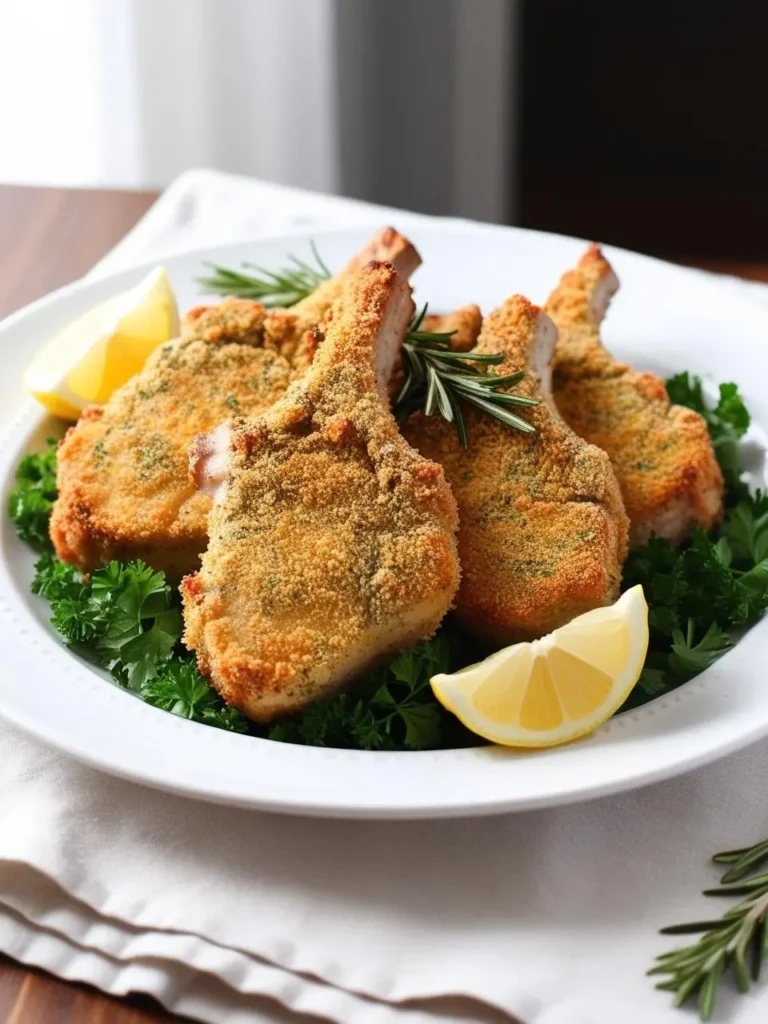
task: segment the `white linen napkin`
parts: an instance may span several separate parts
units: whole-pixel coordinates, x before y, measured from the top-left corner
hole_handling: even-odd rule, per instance
[[[571,807],[488,819],[417,823],[329,822],[278,817],[197,803],[101,775],[0,724],[0,949],[19,960],[118,994],[134,990],[153,994],[171,1010],[207,1022],[298,1022],[314,1017],[344,1024],[441,1024],[448,1021],[509,1021],[536,1024],[683,1024],[686,1018],[643,976],[655,955],[673,944],[656,933],[659,927],[713,913],[698,891],[718,877],[706,860],[715,851],[768,836],[768,809],[762,791],[768,768],[768,743],[761,743],[694,774],[628,794]],[[193,245],[213,244],[306,223],[390,221],[398,212],[207,172],[190,172],[179,179],[96,272]],[[716,1020],[762,1024],[768,1015],[768,987],[738,998],[727,984],[719,997]],[[763,302],[768,289],[738,283]]]

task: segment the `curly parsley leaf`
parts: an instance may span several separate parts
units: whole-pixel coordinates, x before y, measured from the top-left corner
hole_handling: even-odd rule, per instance
[[[378,731],[395,742],[400,737],[405,748],[413,750],[430,749],[439,745],[442,734],[442,711],[433,694],[430,685],[430,677],[439,672],[448,672],[450,662],[447,636],[443,633],[431,641],[423,642],[399,655],[387,668],[388,677],[379,687],[370,700],[369,707]]]
[[[176,607],[160,612],[155,618],[151,628],[138,633],[122,645],[119,652],[119,661],[122,674],[128,688],[139,692],[145,684],[155,678],[160,671],[159,667],[168,661],[181,635],[182,627],[180,612]]]
[[[660,538],[653,538],[643,547],[632,551],[624,569],[624,586],[642,584],[649,607],[650,644],[645,669],[628,703],[633,706],[673,688],[707,668],[731,648],[742,630],[757,621],[768,608],[768,496],[762,493],[750,494],[742,480],[738,456],[738,442],[749,426],[750,418],[735,384],[720,385],[718,402],[713,408],[706,403],[701,380],[686,373],[667,381],[670,400],[697,410],[705,418],[727,485],[725,518],[711,535],[697,529],[687,542],[677,547]]]
[[[39,551],[48,551],[52,549],[48,527],[53,504],[57,496],[56,473],[56,440],[49,438],[45,452],[28,454],[21,461],[16,472],[15,485],[10,494],[8,505],[10,517],[20,538]]]
[[[452,670],[448,635],[444,632],[399,654],[392,662],[373,671],[359,686],[360,696],[345,694],[311,705],[299,715],[281,721],[270,727],[268,737],[273,740],[310,745],[350,747],[369,750],[432,749],[441,745],[447,715],[434,697],[428,681],[433,674]]]
[[[85,580],[78,570],[46,553],[36,563],[32,590],[51,604],[52,623],[69,645],[75,646],[110,672],[120,685],[131,690],[148,703],[186,718],[231,731],[244,732],[249,729],[248,720],[236,709],[228,707],[200,674],[194,661],[179,651],[182,624],[176,593],[166,582],[164,574],[153,570],[141,561],[126,563],[111,562]]]
[[[713,622],[697,644],[695,640],[695,621],[689,618],[685,635],[678,629],[673,630],[672,643],[672,653],[669,657],[669,663],[671,668],[683,675],[700,672],[709,667],[733,646],[729,636]]]
[[[353,748],[359,746],[355,739],[355,728],[364,711],[361,702],[352,698],[347,694],[340,694],[332,698],[309,705],[300,715],[282,719],[268,728],[268,738],[277,741],[305,745],[326,747]]]
[[[83,581],[81,572],[75,567],[62,562],[52,554],[45,554],[35,563],[35,573],[31,586],[32,593],[40,596],[52,603],[67,598],[78,598],[83,592]]]
[[[172,595],[163,573],[157,573],[140,561],[125,564],[114,562],[93,574],[90,581],[89,602],[99,611],[102,628],[95,645],[102,660],[121,684],[136,692],[157,674],[158,666],[168,659],[183,631],[179,609],[171,606]]]
[[[747,494],[747,489],[741,479],[741,470],[738,442],[750,426],[751,418],[735,383],[723,383],[719,385],[719,397],[716,406],[707,403],[701,379],[686,372],[670,378],[665,384],[671,402],[693,409],[705,419],[716,455],[722,471],[728,493],[732,496],[741,496]]]
[[[636,685],[649,699],[660,695],[668,689],[666,678],[667,674],[663,668],[655,668],[646,664]]]
[[[51,603],[52,623],[69,645],[86,645],[99,664],[109,669],[120,684],[136,690],[157,673],[159,665],[167,660],[181,635],[181,617],[177,607],[172,606],[172,593],[162,573],[155,573],[141,561],[123,564],[114,562],[95,572],[86,580],[76,571],[49,555],[38,560],[32,591],[44,597]]]
[[[741,502],[731,509],[721,531],[723,538],[729,542],[734,558],[740,561],[751,561],[754,565],[768,558],[768,496],[759,492],[755,496]]]
[[[52,616],[51,621],[68,645],[89,643],[99,636],[103,626],[101,609],[90,601],[90,591],[78,569],[60,562],[54,555],[45,555],[35,564],[35,574],[31,586],[32,592],[45,598],[51,606]]]
[[[184,718],[231,731],[246,732],[249,728],[248,720],[237,709],[229,707],[201,675],[194,660],[190,658],[177,657],[166,662],[153,679],[142,684],[140,694],[146,702]]]

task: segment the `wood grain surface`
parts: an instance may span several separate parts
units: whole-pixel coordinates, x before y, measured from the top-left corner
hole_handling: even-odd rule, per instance
[[[156,198],[155,194],[98,190],[52,189],[0,186],[0,317],[83,275],[135,224]],[[117,1000],[83,985],[65,982],[0,956],[0,1022],[7,1024],[155,1024],[183,1020],[165,1013],[154,1001],[138,996]],[[708,269],[768,281],[768,263],[707,260],[698,264]]]
[[[47,293],[82,276],[137,222],[155,200],[157,193],[132,193],[97,190],[52,189],[0,186],[0,317]]]
[[[69,282],[81,277],[138,221],[156,198],[156,193],[133,193],[98,190],[50,189],[0,186],[0,317]],[[139,995],[117,1000],[84,985],[68,983],[0,956],[0,1023],[5,1024],[154,1024],[183,1021],[181,1017],[166,1014],[155,1001]]]

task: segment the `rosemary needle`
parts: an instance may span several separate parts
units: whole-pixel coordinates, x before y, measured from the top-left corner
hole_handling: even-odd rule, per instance
[[[538,405],[536,400],[512,394],[507,390],[522,379],[523,373],[500,376],[481,371],[478,367],[495,365],[503,361],[503,354],[474,355],[450,350],[450,342],[453,332],[432,332],[421,329],[427,310],[426,303],[410,326],[402,351],[406,379],[395,403],[396,412],[400,420],[420,408],[429,416],[438,414],[455,425],[461,446],[467,447],[469,442],[462,406],[462,401],[512,428],[532,433],[536,429],[511,408]],[[212,274],[197,280],[207,292],[259,301],[263,306],[288,308],[305,298],[331,276],[315,245],[310,242],[315,266],[294,256],[288,256],[293,265],[276,272],[244,262],[242,271],[211,264]]]
[[[320,256],[313,240],[310,245],[315,263],[315,267],[292,255],[288,257],[293,265],[274,272],[250,263],[242,263],[243,270],[235,270],[209,263],[212,270],[210,275],[199,278],[198,282],[206,292],[256,300],[266,307],[290,307],[305,298],[332,275]],[[257,273],[245,273],[246,269]]]
[[[674,1006],[679,1007],[691,997],[697,996],[700,1020],[709,1021],[713,1012],[717,990],[723,975],[730,969],[741,993],[748,991],[752,982],[758,980],[763,962],[768,954],[768,873],[756,873],[768,859],[768,840],[749,848],[717,854],[713,859],[715,863],[730,865],[717,888],[705,890],[704,895],[710,897],[746,896],[744,900],[729,908],[721,918],[675,925],[662,929],[662,933],[670,935],[701,934],[697,942],[661,955],[649,974],[667,976],[657,987],[675,993]]]
[[[477,364],[490,366],[502,363],[504,354],[474,354],[450,350],[451,333],[429,332],[421,329],[427,310],[426,303],[412,323],[402,349],[405,379],[395,402],[396,413],[401,420],[420,408],[428,416],[439,415],[455,425],[460,444],[466,448],[469,442],[462,402],[470,405],[507,426],[531,433],[536,429],[509,407],[538,406],[538,400],[510,393],[507,389],[520,382],[524,375],[523,371],[500,376],[480,370]]]

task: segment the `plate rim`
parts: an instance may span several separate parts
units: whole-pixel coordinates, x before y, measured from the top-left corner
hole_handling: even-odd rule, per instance
[[[99,757],[68,736],[15,707],[9,706],[4,696],[0,701],[0,717],[93,768],[184,796],[281,813],[312,816],[380,819],[393,818],[464,817],[552,806],[586,800],[650,784],[717,759],[768,734],[768,715],[735,733],[721,736],[721,741],[695,753],[681,751],[677,760],[647,767],[629,780],[619,777],[599,780],[574,792],[558,792],[526,798],[516,794],[505,801],[498,798],[416,805],[348,803],[314,801],[285,803],[284,798],[227,793],[216,787],[207,788],[198,781],[190,786],[163,779],[135,765],[129,769],[102,753]],[[0,347],[14,329],[74,295],[81,295],[109,285],[119,288],[123,280],[165,260],[200,258],[259,244],[365,233],[381,225],[380,217],[365,224],[308,229],[306,224],[281,233],[264,233],[246,241],[241,240],[210,246],[187,248],[152,256],[128,267],[91,275],[53,291],[0,321]],[[584,240],[527,229],[452,221],[427,223],[423,217],[405,214],[395,219],[400,229],[445,234],[508,234],[541,237],[585,245]],[[27,440],[34,424],[43,422],[43,415],[28,401],[27,408],[2,429],[3,450],[10,447],[16,461],[19,437]],[[611,246],[604,246],[608,255],[621,254],[721,287],[708,273]],[[469,754],[463,751],[386,752],[333,751],[344,758],[396,758],[401,762],[440,758],[444,754]],[[731,300],[748,307],[749,314],[768,323],[768,309],[735,292]],[[300,754],[296,760],[319,760],[318,751],[326,754],[328,749],[280,745]],[[168,720],[172,716],[146,705],[108,683],[117,694]],[[682,687],[689,688],[719,673],[711,669]],[[185,729],[218,732],[207,726],[177,720]],[[8,615],[7,586],[5,596],[0,592],[0,620]],[[77,665],[77,659],[50,636],[62,656]],[[239,736],[239,742],[277,746],[269,741]],[[759,635],[768,628],[768,616],[749,633]],[[2,551],[7,549],[9,524],[4,516]],[[730,666],[738,651],[747,644],[748,636],[726,658]],[[1,571],[4,585],[11,577],[4,558]],[[0,463],[7,477],[10,456],[4,454]],[[232,740],[234,734],[220,733]]]

